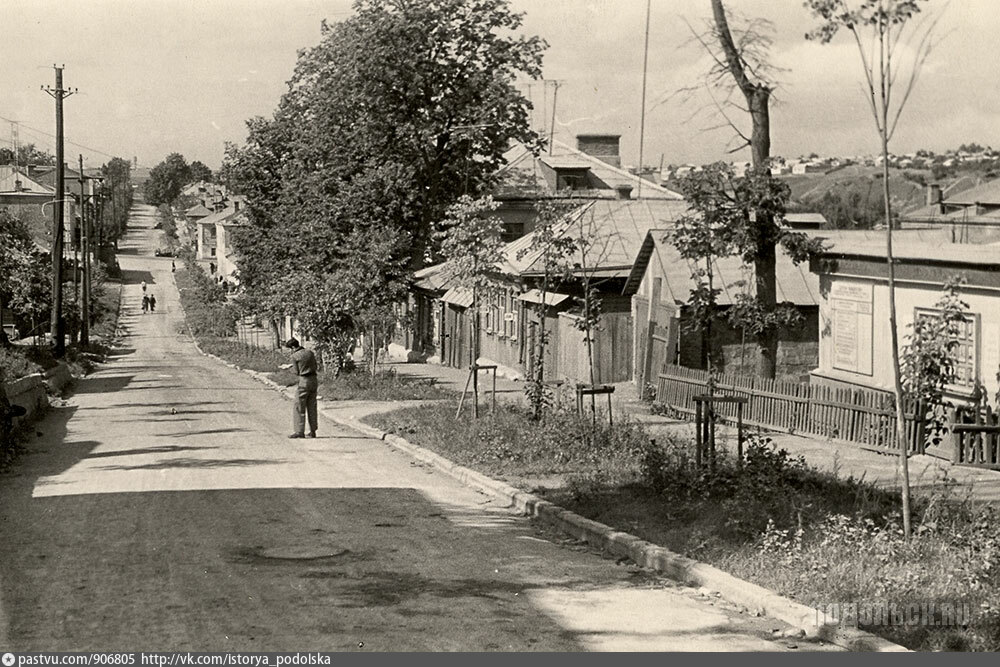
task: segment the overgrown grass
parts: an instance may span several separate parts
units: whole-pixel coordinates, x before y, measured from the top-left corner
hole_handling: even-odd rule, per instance
[[[885,625],[865,628],[909,647],[924,650],[1000,650],[1000,510],[951,496],[948,484],[936,497],[917,500],[915,510],[916,536],[908,543],[903,540],[897,494],[854,479],[844,479],[813,468],[761,437],[749,442],[742,466],[725,453],[718,458],[714,471],[694,466],[691,441],[671,436],[652,443],[644,430],[635,424],[600,425],[592,436],[589,420],[558,413],[534,424],[522,409],[505,404],[496,415],[479,419],[457,418],[451,401],[437,406],[410,408],[368,417],[366,421],[487,474],[500,477],[592,519],[617,527],[809,604],[820,606],[835,603],[950,604],[972,613],[966,626],[939,627],[933,624]]]
[[[451,397],[453,393],[436,385],[432,381],[410,379],[391,371],[381,372],[374,377],[362,370],[356,369],[352,371],[343,372],[337,377],[325,371],[319,372],[319,395],[326,400],[342,401],[351,400],[384,401],[419,400],[433,400]],[[201,349],[240,367],[266,373],[274,381],[285,386],[291,386],[299,380],[293,372],[279,367],[290,362],[290,357],[287,352],[260,348],[231,339],[203,335],[197,337]]]
[[[279,366],[289,362],[288,355],[279,350],[267,349],[249,345],[236,340],[209,336],[198,336],[199,345],[203,351],[219,357],[242,368],[263,372],[274,373],[278,371]]]

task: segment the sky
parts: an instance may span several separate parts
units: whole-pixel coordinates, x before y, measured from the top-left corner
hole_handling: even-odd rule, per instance
[[[65,102],[66,154],[71,162],[82,152],[86,165],[97,166],[113,155],[137,159],[140,165],[153,166],[172,151],[218,168],[226,142],[244,141],[246,118],[273,113],[295,64],[297,50],[319,42],[321,20],[340,21],[351,16],[351,0],[0,0],[0,145],[10,145],[10,120],[19,121],[20,139],[54,151],[54,101],[40,87],[54,85],[53,64],[65,65],[64,86],[80,89]],[[620,133],[623,163],[638,164],[646,0],[510,0],[514,9],[525,13],[523,32],[545,38],[544,77],[548,82],[520,83],[535,106],[534,123],[539,132],[551,130],[554,82],[559,84],[555,108],[555,138],[572,143],[576,134],[590,132]],[[844,34],[826,46],[803,39],[815,22],[799,0],[726,0],[731,15],[766,18],[773,26],[772,62],[781,69],[772,114],[772,154],[792,157],[805,154],[848,155],[877,153],[879,140],[861,87],[862,73],[856,48]],[[938,43],[926,62],[889,149],[901,154],[922,148],[940,151],[970,142],[1000,147],[1000,92],[994,68],[1000,53],[1000,17],[995,0],[927,0],[928,10],[939,12]],[[651,0],[644,151],[645,164],[702,164],[721,159],[749,159],[748,151],[728,152],[735,144],[732,128],[711,129],[721,124],[703,85],[710,64],[691,36],[711,14],[709,0]],[[746,114],[732,110],[736,125],[748,129]]]

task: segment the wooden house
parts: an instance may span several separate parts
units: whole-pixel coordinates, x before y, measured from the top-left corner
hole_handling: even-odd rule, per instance
[[[721,291],[715,299],[720,312],[710,341],[687,325],[692,315],[688,306],[692,289],[696,286],[692,274],[697,268],[692,261],[682,258],[669,239],[669,229],[655,229],[646,234],[624,287],[624,293],[630,296],[634,324],[633,379],[641,386],[655,382],[656,373],[666,363],[701,369],[706,368],[709,353],[720,370],[754,374],[756,365],[752,336],[729,324],[725,316],[741,293],[752,292],[755,278],[752,266],[735,257],[716,258],[713,262],[713,286]],[[800,324],[780,332],[777,362],[777,376],[787,379],[805,379],[816,366],[818,351],[818,306],[820,299],[819,282],[806,263],[797,265],[780,249],[776,261],[777,302],[791,304],[800,314]]]

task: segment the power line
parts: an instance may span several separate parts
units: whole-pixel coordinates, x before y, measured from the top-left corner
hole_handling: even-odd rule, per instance
[[[64,140],[64,144],[69,144],[90,152],[106,157],[111,158],[122,157],[114,155],[68,140]],[[19,127],[47,137],[54,140],[56,136],[50,133],[19,122]],[[0,120],[13,123],[18,122],[4,117],[0,115]]]

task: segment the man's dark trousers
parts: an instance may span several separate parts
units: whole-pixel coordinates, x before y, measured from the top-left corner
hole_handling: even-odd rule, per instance
[[[304,434],[306,417],[308,416],[309,432],[314,434],[317,429],[317,399],[318,381],[316,375],[299,376],[296,394],[296,399],[293,404],[293,432],[297,434]]]

